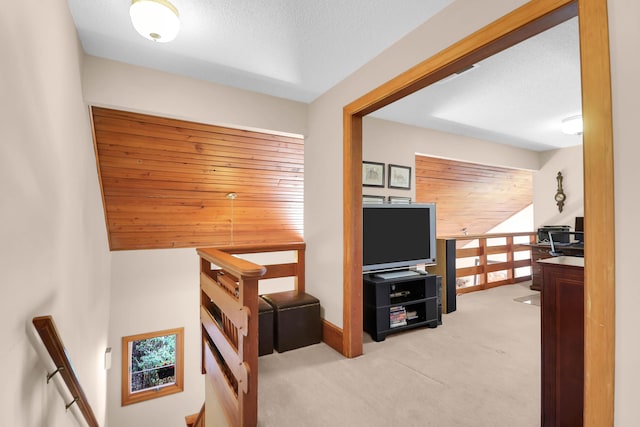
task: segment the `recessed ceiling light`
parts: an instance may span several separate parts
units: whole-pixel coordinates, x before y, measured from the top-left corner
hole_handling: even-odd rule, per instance
[[[478,68],[478,64],[473,64],[448,76],[436,82],[436,84],[443,84],[455,79],[461,76],[461,75],[470,71]]]
[[[583,132],[583,121],[581,115],[572,116],[564,119],[561,123],[561,129],[563,133],[570,135],[581,135]]]

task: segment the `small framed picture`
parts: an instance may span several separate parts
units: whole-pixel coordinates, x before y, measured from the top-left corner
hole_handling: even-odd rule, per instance
[[[384,204],[385,202],[385,196],[369,195],[363,195],[363,204]]]
[[[411,168],[409,167],[389,164],[389,180],[388,184],[389,188],[406,189],[411,189]]]
[[[411,199],[410,197],[390,196],[389,197],[389,203],[392,204],[409,204],[411,203]]]
[[[362,180],[363,186],[374,187],[384,187],[385,183],[385,164],[383,163],[371,162],[363,161],[362,174]]]

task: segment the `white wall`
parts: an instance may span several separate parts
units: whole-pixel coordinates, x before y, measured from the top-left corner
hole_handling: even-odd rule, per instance
[[[543,225],[568,225],[574,227],[576,216],[584,216],[584,177],[582,145],[574,147],[548,151],[541,153],[540,158],[541,168],[534,174],[533,181],[534,192],[533,199],[535,209],[534,216],[534,225],[536,229]],[[557,190],[557,181],[556,176],[559,171],[563,176],[563,190],[567,197],[562,212],[559,212],[558,207],[554,198]]]
[[[80,87],[81,52],[70,13],[64,0],[39,1],[25,0],[17,2],[4,2],[0,18],[0,232],[0,281],[2,288],[0,303],[0,364],[3,368],[3,385],[0,389],[0,424],[7,426],[77,426],[77,407],[65,413],[65,404],[72,400],[66,389],[64,399],[56,389],[62,383],[57,375],[53,383],[46,384],[46,373],[54,370],[49,356],[39,357],[42,346],[30,323],[33,316],[52,315],[77,375],[100,424],[104,426],[106,378],[103,361],[107,340],[110,270],[110,261],[89,122]]]
[[[194,248],[169,250],[123,251],[113,253],[112,303],[109,330],[109,344],[113,349],[113,366],[108,375],[108,422],[110,426],[124,427],[137,425],[174,426],[184,422],[184,416],[198,411],[204,400],[204,377],[200,374],[199,307],[199,259]],[[302,135],[306,133],[307,104],[300,103],[205,82],[95,57],[86,56],[83,77],[83,92],[86,103],[91,104],[205,123]],[[120,406],[121,337],[134,334],[185,326],[185,392],[124,407]],[[273,283],[266,286],[272,290],[282,287],[282,283]]]
[[[287,100],[175,75],[163,72],[96,57],[86,56],[84,61],[83,92],[85,100],[89,104],[211,124],[251,129],[273,131],[301,135],[306,135],[306,126],[307,104]]]
[[[537,170],[539,166],[539,154],[533,151],[452,134],[373,118],[365,117],[363,124],[363,160],[410,166],[412,169],[411,190],[390,189],[385,184],[385,188],[366,188],[362,190],[367,194],[381,195],[388,196],[408,196],[415,200],[415,155],[419,154],[436,157],[519,169]],[[385,180],[387,180],[388,169],[385,169]]]
[[[174,426],[183,425],[185,416],[199,411],[204,399],[204,378],[201,372],[199,306],[199,259],[194,249],[164,249],[156,250],[120,251],[112,253],[112,270],[109,344],[112,348],[112,367],[108,374],[107,389],[108,393],[107,420],[109,426],[125,427],[142,426]],[[122,337],[180,327],[184,327],[184,392],[121,407],[121,401]]]
[[[640,2],[632,0],[608,0],[609,9],[614,137],[615,199],[616,311],[615,404],[615,425],[623,427],[638,425],[637,404],[637,389],[640,379],[638,327],[640,323],[640,311],[637,304],[640,299],[640,287],[637,280],[638,274],[636,249],[640,236],[637,220],[640,204],[638,185],[640,181],[640,169],[637,164],[640,154],[636,126],[640,109],[640,80],[640,58],[637,51],[640,29],[636,21],[640,14]]]
[[[314,101],[309,108],[308,135],[305,145],[305,237],[307,244],[307,289],[322,302],[326,319],[342,328],[343,286],[343,234],[342,207],[343,203],[342,172],[343,146],[342,131],[343,121],[342,110],[344,106],[390,79],[526,2],[525,0],[489,0],[480,2],[473,0],[457,0],[450,6]]]

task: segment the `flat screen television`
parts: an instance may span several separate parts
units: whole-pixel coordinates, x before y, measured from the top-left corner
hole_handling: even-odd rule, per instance
[[[432,203],[426,204],[363,204],[363,272],[368,272],[399,269],[405,269],[421,264],[436,264],[436,206]]]

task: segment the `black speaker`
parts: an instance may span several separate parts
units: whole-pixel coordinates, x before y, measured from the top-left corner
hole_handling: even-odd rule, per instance
[[[445,242],[446,275],[446,281],[445,285],[446,291],[446,302],[445,313],[456,311],[456,239],[447,239]]]
[[[442,308],[441,313],[448,313],[456,311],[456,239],[437,239],[437,261],[436,265],[427,266],[427,272],[440,276],[440,280],[438,288],[442,291],[438,298]]]
[[[437,305],[438,321],[438,325],[442,325],[442,280],[441,276],[436,276],[437,299]]]

